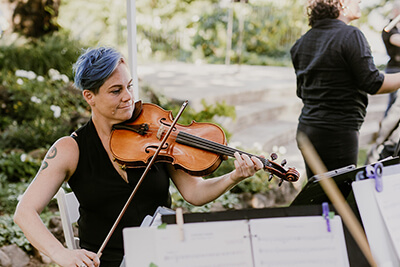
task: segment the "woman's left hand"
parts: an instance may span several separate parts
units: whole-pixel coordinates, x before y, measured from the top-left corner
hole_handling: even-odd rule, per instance
[[[235,151],[234,155],[236,159],[234,162],[235,168],[235,170],[230,174],[230,178],[235,182],[239,182],[248,177],[253,176],[256,172],[264,167],[263,164],[257,157],[253,156],[251,158],[247,155],[246,154],[242,154],[242,155]]]

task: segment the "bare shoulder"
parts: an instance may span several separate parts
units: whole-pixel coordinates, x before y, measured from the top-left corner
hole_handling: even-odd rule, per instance
[[[65,179],[68,179],[70,175],[74,172],[77,166],[79,158],[79,150],[78,145],[72,137],[67,136],[59,139],[51,146],[46,155],[43,161],[40,171],[41,172],[48,170],[57,170],[57,172],[63,172],[65,175]]]

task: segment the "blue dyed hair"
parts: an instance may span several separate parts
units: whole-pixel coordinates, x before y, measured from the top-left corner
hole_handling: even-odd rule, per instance
[[[99,89],[114,71],[123,58],[121,53],[113,48],[107,47],[100,47],[98,48],[88,49],[81,55],[73,66],[73,70],[75,74],[74,82],[76,87],[82,90],[89,90],[97,94]]]

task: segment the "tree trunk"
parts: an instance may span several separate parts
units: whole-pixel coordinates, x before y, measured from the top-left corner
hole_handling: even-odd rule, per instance
[[[58,30],[60,27],[57,22],[58,13],[61,0],[9,0],[10,5],[16,5],[12,17],[12,21],[13,31],[21,34],[28,37],[38,38],[44,35]]]

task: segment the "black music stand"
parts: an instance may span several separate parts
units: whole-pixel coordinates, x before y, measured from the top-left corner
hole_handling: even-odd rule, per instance
[[[307,183],[300,192],[295,198],[289,206],[302,205],[308,205],[321,204],[324,202],[332,203],[327,196],[319,183],[320,175],[316,175],[311,177]],[[348,166],[343,168],[328,172],[325,175],[325,177],[331,177],[335,182],[345,199],[352,197],[352,182],[356,180],[356,175],[360,172],[365,172],[365,166],[357,168],[354,166]],[[400,163],[399,157],[391,157],[380,161],[383,166],[389,166]],[[375,163],[369,165],[374,166]]]
[[[300,205],[296,206],[273,208],[253,209],[236,210],[202,213],[191,213],[183,214],[185,224],[186,223],[203,222],[236,220],[264,218],[286,217],[303,216],[322,216],[322,205],[310,205],[304,206]],[[367,261],[345,225],[343,225],[343,228],[349,261],[351,267],[370,267]],[[162,222],[168,224],[176,224],[176,219],[175,215],[162,215]],[[331,204],[330,206],[330,210],[338,213]]]
[[[398,157],[400,152],[400,138],[398,142],[396,145],[395,150],[393,156],[394,157]]]
[[[362,225],[361,219],[351,186],[352,182],[356,180],[356,175],[363,176],[365,173],[365,166],[357,168],[353,166],[349,166],[337,170],[331,171],[325,174],[325,177],[331,177],[335,182],[355,215],[361,224]],[[322,177],[317,175],[312,177],[311,177],[300,193],[296,197],[290,205],[290,207],[309,205],[321,204],[325,202],[331,203],[318,181]],[[348,253],[351,266],[370,266],[346,226],[344,224],[344,229],[347,247],[350,251]],[[379,161],[384,166],[390,166],[400,163],[399,157],[391,157],[380,161]],[[369,164],[373,166],[377,163]]]

